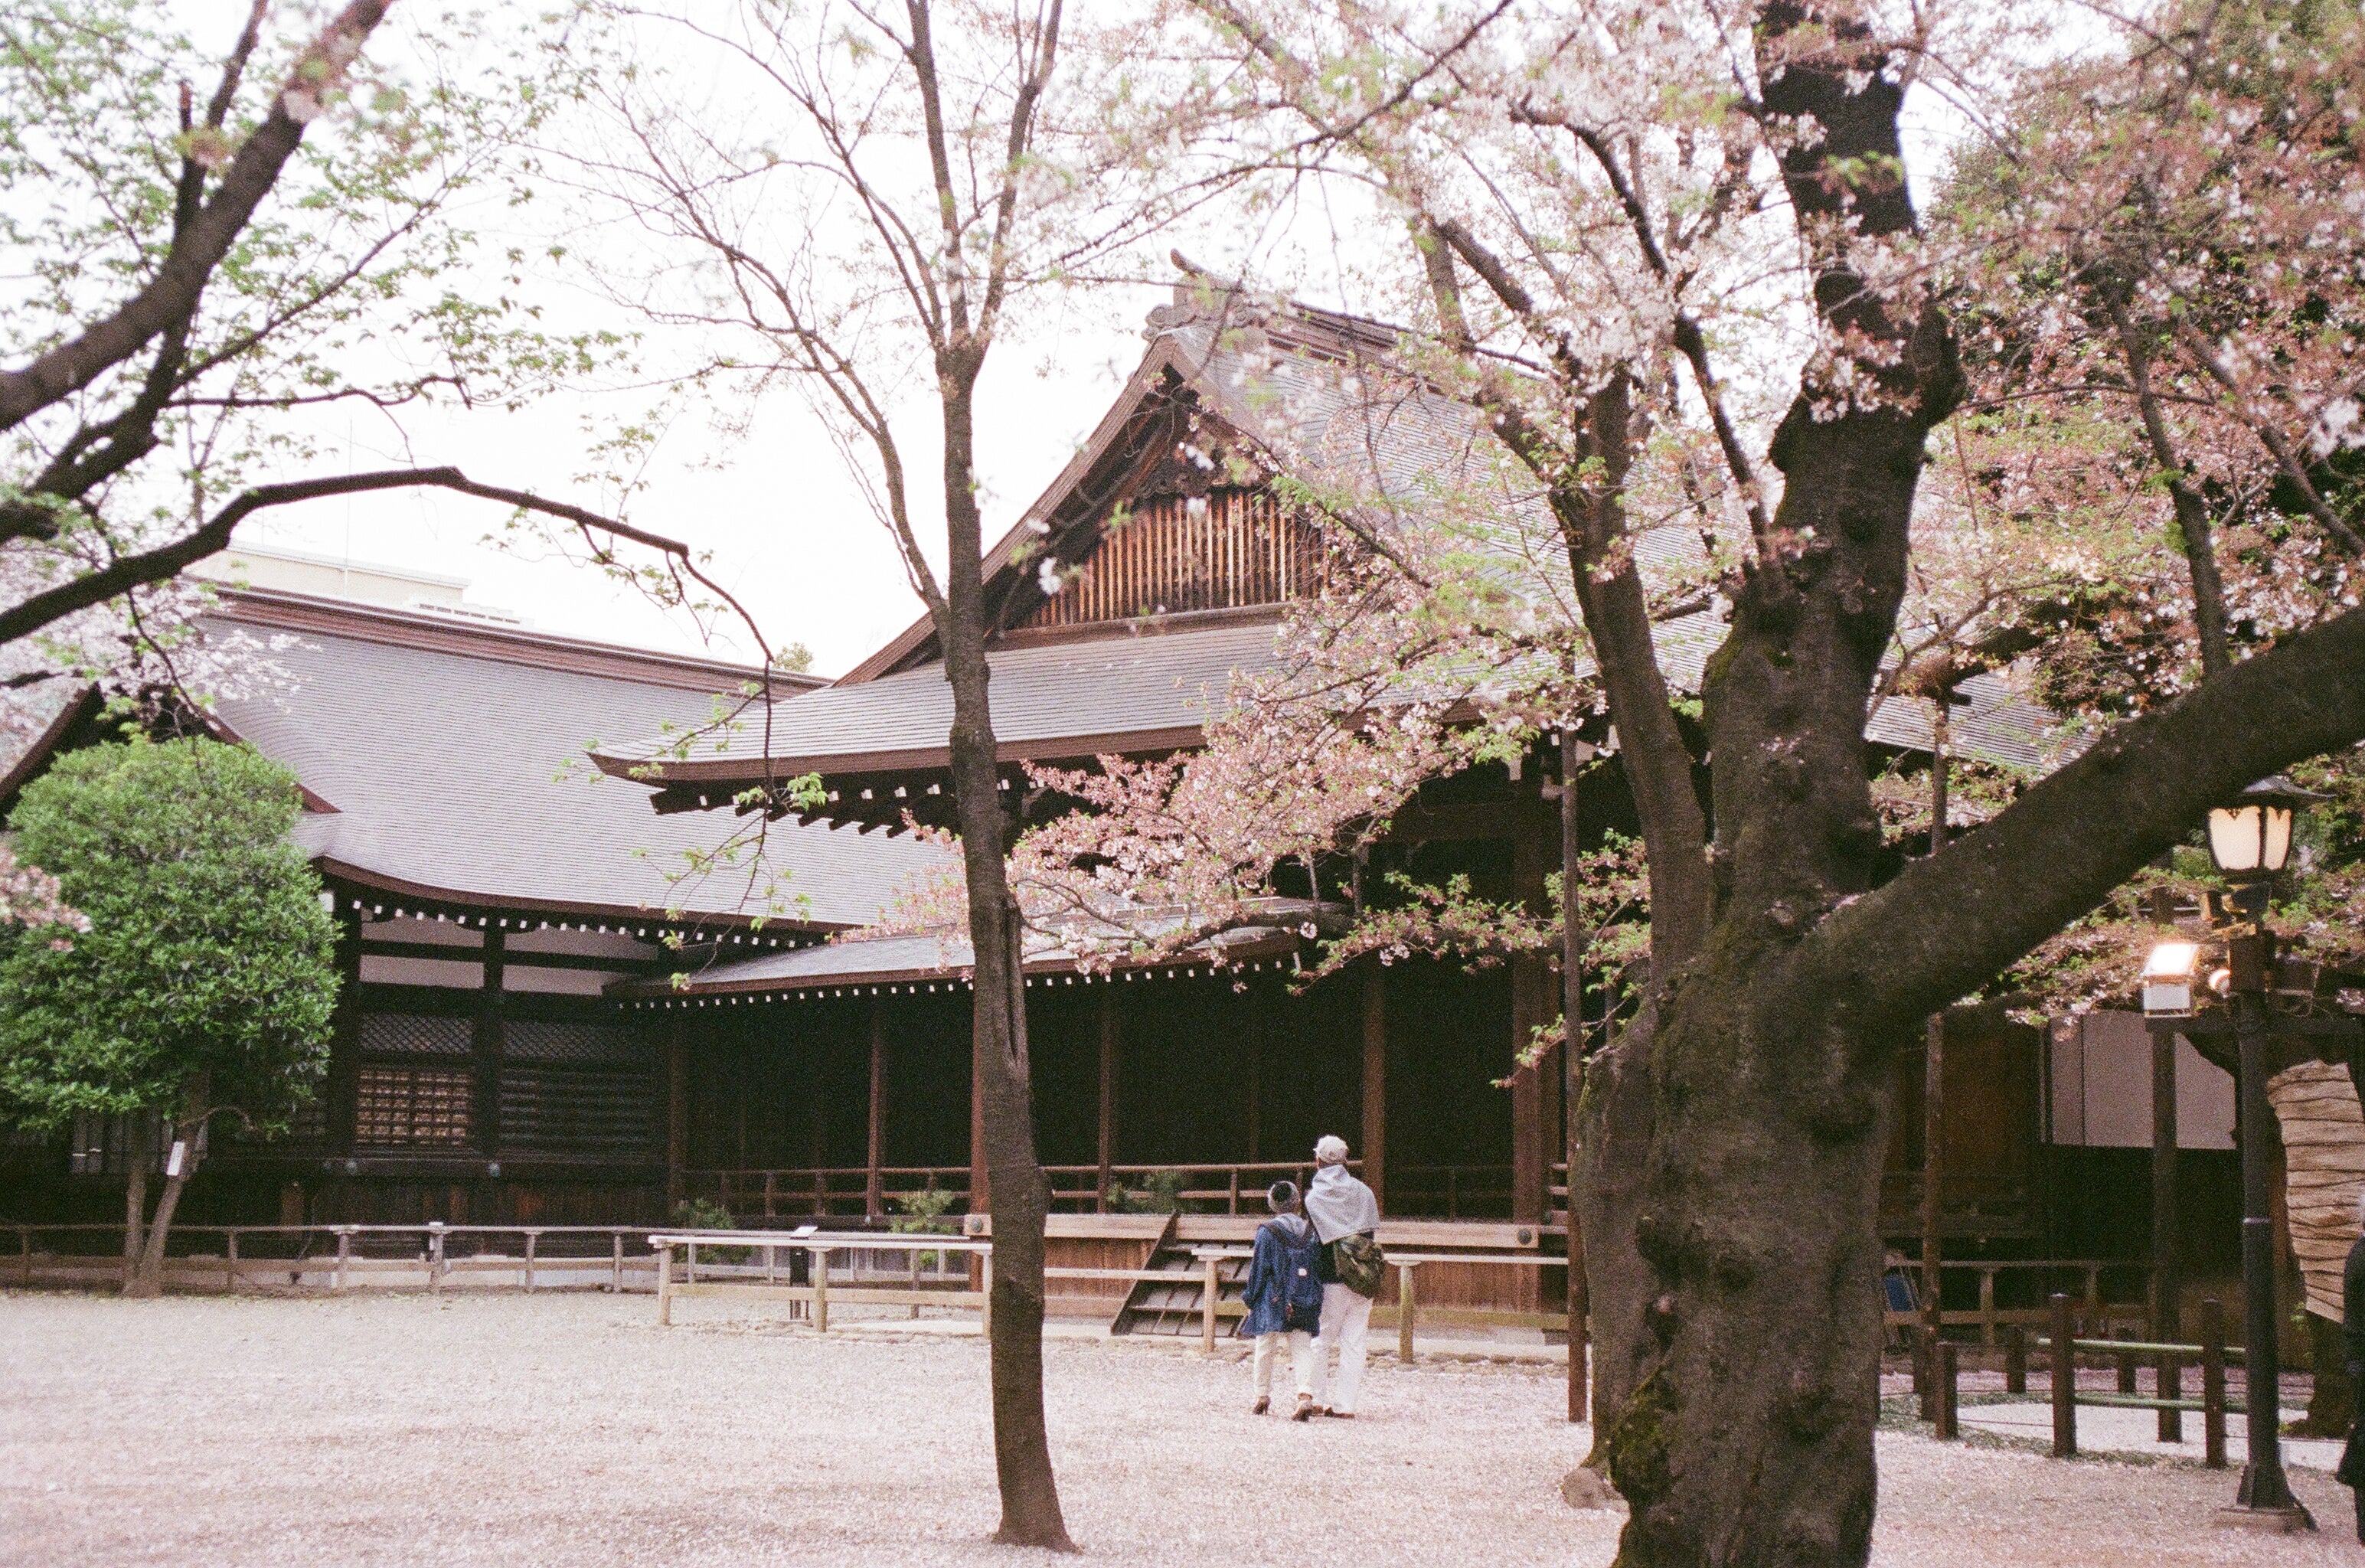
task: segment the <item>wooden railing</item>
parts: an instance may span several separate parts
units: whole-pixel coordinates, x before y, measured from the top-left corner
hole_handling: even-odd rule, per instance
[[[873,1216],[896,1212],[892,1199],[934,1188],[953,1194],[955,1210],[966,1205],[970,1171],[968,1167],[880,1167],[874,1190],[872,1169],[864,1167],[685,1170],[682,1173],[685,1197],[714,1201],[736,1218],[767,1218],[866,1215]]]
[[[809,1320],[818,1333],[828,1330],[830,1303],[905,1305],[915,1317],[923,1306],[975,1307],[981,1312],[981,1327],[992,1290],[992,1242],[989,1238],[958,1236],[857,1232],[795,1234],[721,1230],[670,1230],[647,1235],[647,1244],[656,1257],[659,1324],[670,1326],[672,1302],[678,1298],[720,1297],[776,1302],[790,1307],[790,1317]],[[840,1255],[875,1254],[902,1252],[914,1259],[906,1283],[897,1285],[850,1283],[835,1260]],[[1046,1280],[1170,1281],[1191,1279],[1189,1271],[1050,1266],[1044,1270]],[[966,1260],[957,1287],[925,1283],[918,1260],[924,1252],[978,1260],[978,1283],[970,1289]],[[1194,1248],[1193,1257],[1211,1282],[1219,1260],[1248,1255],[1246,1248]],[[806,1282],[779,1281],[779,1254],[804,1253]],[[1222,1304],[1210,1313],[1205,1342],[1212,1348],[1214,1316],[1241,1315],[1239,1303]],[[718,1255],[757,1253],[754,1260],[718,1261]]]
[[[1392,1213],[1450,1219],[1509,1219],[1513,1211],[1514,1167],[1510,1164],[1401,1165],[1391,1161],[1386,1168],[1387,1204]]]
[[[685,1170],[682,1176],[685,1196],[715,1201],[734,1216],[747,1218],[871,1216],[895,1213],[894,1198],[934,1188],[953,1194],[955,1210],[966,1207],[970,1172],[967,1167],[880,1167],[877,1172],[876,1206],[869,1167],[803,1168]],[[1310,1161],[1253,1161],[1246,1162],[1069,1164],[1046,1166],[1054,1213],[1107,1213],[1109,1188],[1118,1185],[1139,1191],[1158,1176],[1175,1175],[1182,1179],[1176,1195],[1189,1212],[1262,1215],[1264,1192],[1275,1180],[1305,1181],[1312,1169]],[[1440,1168],[1437,1170],[1475,1170],[1494,1168]],[[1361,1171],[1361,1161],[1349,1161],[1349,1170]]]
[[[2201,1340],[2192,1344],[2076,1338],[2073,1302],[2067,1294],[2055,1294],[2043,1315],[2053,1332],[2030,1342],[2016,1324],[2007,1328],[2006,1393],[2026,1394],[2026,1348],[2032,1342],[2047,1354],[2053,1458],[2074,1458],[2079,1450],[2076,1413],[2079,1406],[2147,1409],[2158,1412],[2161,1441],[2180,1441],[2182,1413],[2198,1410],[2203,1417],[2204,1466],[2219,1470],[2226,1467],[2226,1415],[2249,1413],[2248,1390],[2241,1402],[2228,1400],[2225,1372],[2228,1361],[2247,1363],[2243,1347],[2225,1344],[2222,1305],[2214,1299],[2202,1302]],[[1937,1347],[1930,1417],[1936,1437],[1947,1440],[1959,1436],[1959,1347],[1946,1342]],[[2079,1390],[2075,1364],[2080,1353],[2114,1361],[2119,1372],[2115,1392]],[[2135,1371],[2139,1360],[2148,1360],[2157,1370],[2156,1394],[2147,1397],[2138,1393]],[[2197,1364],[2201,1374],[2200,1398],[2183,1398],[2182,1370]]]
[[[299,1288],[310,1282],[336,1293],[370,1282],[420,1285],[441,1292],[455,1274],[508,1274],[529,1292],[560,1280],[594,1282],[619,1293],[655,1266],[640,1226],[455,1226],[430,1222],[418,1225],[220,1226],[174,1225],[168,1236],[167,1281],[180,1289],[219,1288],[233,1294],[242,1283]],[[83,1284],[121,1278],[121,1224],[46,1225],[15,1224],[16,1257],[0,1260],[0,1278],[30,1286],[42,1277]],[[210,1240],[219,1250],[202,1250]]]
[[[1969,1271],[1978,1275],[1978,1307],[1948,1309],[1941,1312],[1941,1327],[1978,1325],[1983,1346],[1997,1346],[2001,1327],[2009,1324],[2037,1325],[2048,1321],[2048,1308],[2039,1305],[2019,1308],[1999,1308],[1995,1282],[1999,1274],[2034,1271],[2038,1276],[2034,1289],[2041,1299],[2052,1294],[2046,1288],[2062,1275],[2083,1279],[2083,1293],[2077,1297],[2079,1321],[2090,1328],[2147,1316],[2148,1307],[2137,1302],[2108,1302],[2102,1293],[2102,1278],[2105,1271],[2130,1273],[2147,1280],[2149,1264],[2133,1260],[1942,1260],[1941,1271]],[[1926,1317],[1919,1311],[1889,1311],[1884,1315],[1887,1327],[1907,1327],[1925,1323]],[[1919,1277],[1919,1264],[1908,1259],[1900,1264]]]
[[[678,1298],[720,1297],[777,1302],[825,1333],[832,1302],[906,1306],[915,1317],[923,1306],[975,1307],[983,1315],[992,1290],[992,1241],[970,1236],[882,1235],[871,1232],[790,1234],[766,1232],[673,1230],[650,1234],[646,1242],[656,1257],[659,1323],[670,1326],[672,1302]],[[1417,1271],[1427,1264],[1502,1264],[1541,1269],[1565,1266],[1566,1260],[1532,1251],[1392,1253],[1387,1260],[1398,1271],[1397,1303],[1373,1308],[1373,1326],[1397,1327],[1399,1361],[1409,1366],[1415,1360],[1414,1338],[1419,1320],[1473,1327],[1567,1327],[1566,1313],[1526,1313],[1488,1308],[1418,1306]],[[1218,1278],[1221,1262],[1250,1256],[1247,1247],[1214,1244],[1191,1247],[1189,1267],[1126,1269],[1048,1266],[1045,1279],[1199,1283],[1202,1349],[1214,1350],[1220,1321],[1245,1316],[1244,1303],[1222,1300]],[[971,1257],[979,1262],[976,1288],[929,1286],[919,1279],[916,1264],[908,1284],[849,1283],[835,1260],[838,1256],[894,1251]],[[780,1282],[779,1254],[801,1251],[806,1256],[805,1282]],[[717,1261],[718,1252],[735,1260]]]
[[[1055,1211],[1079,1213],[1109,1212],[1108,1195],[1111,1185],[1140,1192],[1160,1175],[1182,1179],[1175,1195],[1187,1212],[1265,1215],[1264,1193],[1273,1182],[1286,1179],[1304,1186],[1314,1168],[1310,1160],[1223,1163],[1113,1164],[1106,1168],[1108,1185],[1102,1183],[1103,1168],[1097,1165],[1046,1166]],[[1361,1171],[1361,1161],[1349,1161],[1349,1170]]]

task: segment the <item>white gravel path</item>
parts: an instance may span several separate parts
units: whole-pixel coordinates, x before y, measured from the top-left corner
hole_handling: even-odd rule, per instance
[[[836,1563],[1017,1565],[1056,1560],[996,1548],[981,1342],[707,1322],[660,1331],[647,1298],[582,1295],[168,1300],[151,1304],[21,1293],[0,1296],[0,1564],[713,1564]],[[1555,1485],[1587,1438],[1557,1418],[1564,1393],[1556,1369],[1504,1366],[1373,1367],[1361,1420],[1301,1426],[1249,1417],[1246,1365],[1155,1343],[1055,1339],[1047,1351],[1055,1451],[1071,1530],[1101,1563],[1606,1564],[1619,1519],[1567,1509]],[[2316,1538],[2268,1540],[2208,1528],[2232,1480],[2196,1470],[2050,1460],[1882,1435],[1883,1508],[1875,1558],[1881,1564],[2359,1563],[2346,1493],[2316,1473],[2293,1477],[2327,1528]]]

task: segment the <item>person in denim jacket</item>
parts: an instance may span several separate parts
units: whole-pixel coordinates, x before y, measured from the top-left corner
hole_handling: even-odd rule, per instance
[[[1318,1245],[1312,1227],[1301,1214],[1299,1193],[1295,1182],[1281,1180],[1268,1191],[1267,1199],[1274,1216],[1259,1228],[1242,1294],[1250,1312],[1241,1332],[1254,1338],[1253,1370],[1256,1394],[1251,1414],[1267,1413],[1274,1368],[1283,1342],[1287,1341],[1296,1384],[1296,1402],[1292,1419],[1305,1421],[1313,1414],[1314,1333],[1319,1323],[1323,1290],[1318,1278]]]

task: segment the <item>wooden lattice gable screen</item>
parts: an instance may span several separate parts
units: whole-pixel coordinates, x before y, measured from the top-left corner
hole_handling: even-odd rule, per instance
[[[1270,467],[1248,442],[1185,398],[1171,406],[1127,480],[1104,499],[1084,532],[1091,544],[1072,565],[1059,564],[1059,585],[1017,623],[1027,628],[1052,629],[1177,613],[1250,609],[1320,594],[1328,584],[1333,545],[1319,527],[1274,496]],[[1052,547],[1055,557],[1072,549],[1073,533]]]
[[[1062,587],[1024,620],[1027,627],[1053,628],[1171,613],[1274,605],[1321,592],[1328,579],[1328,547],[1317,528],[1288,513],[1268,489],[1225,486],[1196,496],[1174,494],[1149,498],[1111,516],[1086,560],[1063,576]]]

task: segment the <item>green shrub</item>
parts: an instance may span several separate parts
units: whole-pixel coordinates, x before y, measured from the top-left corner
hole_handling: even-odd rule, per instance
[[[958,1234],[960,1226],[947,1215],[959,1199],[959,1194],[939,1188],[931,1176],[923,1191],[887,1194],[887,1201],[900,1212],[890,1221],[890,1232],[903,1234]],[[932,1250],[918,1254],[921,1268],[935,1267],[942,1255]]]
[[[733,1214],[720,1203],[703,1198],[692,1198],[677,1202],[671,1212],[672,1223],[683,1229],[702,1231],[740,1229]],[[703,1249],[701,1260],[723,1264],[744,1263],[754,1259],[757,1250],[749,1248],[709,1247]]]
[[[1186,1212],[1189,1206],[1181,1194],[1186,1181],[1186,1174],[1181,1170],[1163,1170],[1149,1172],[1139,1188],[1129,1188],[1122,1183],[1112,1184],[1107,1196],[1110,1211],[1119,1213],[1171,1215]]]

